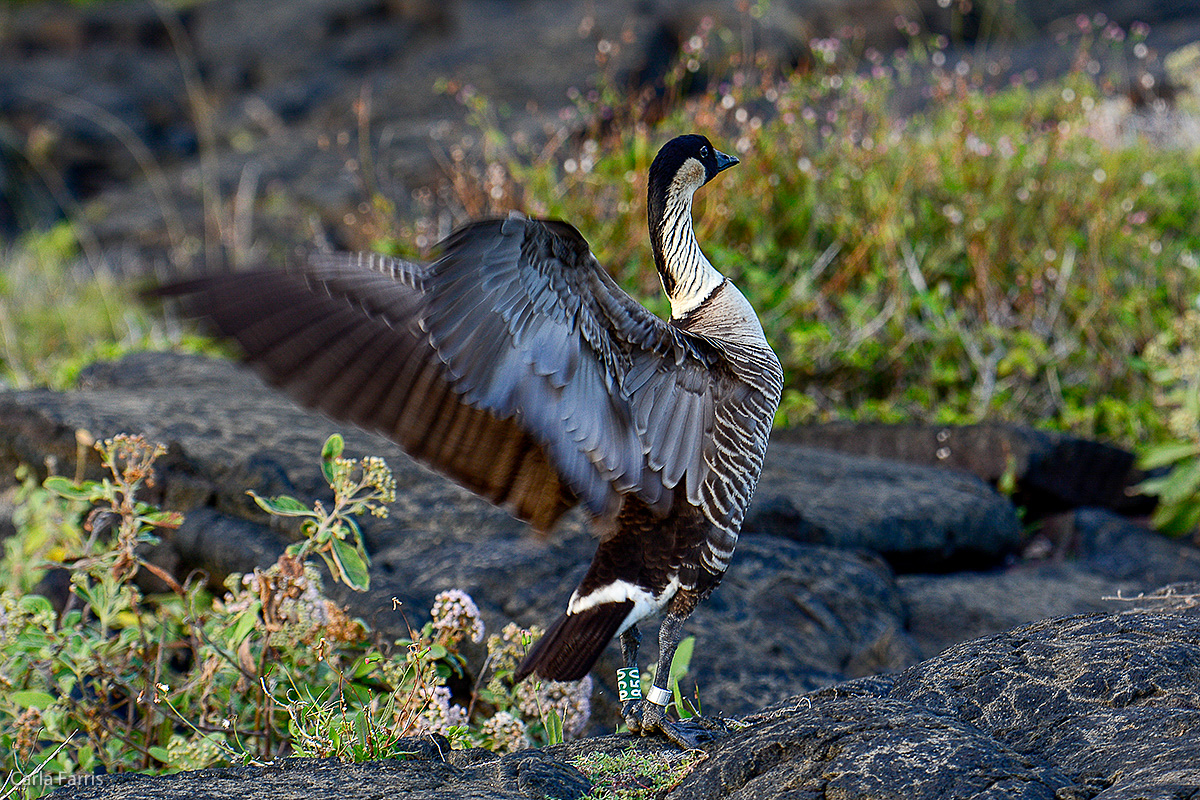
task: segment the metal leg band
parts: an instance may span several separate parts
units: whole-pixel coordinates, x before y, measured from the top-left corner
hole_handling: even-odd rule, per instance
[[[668,690],[662,689],[653,685],[646,691],[646,701],[653,704],[664,707],[672,700],[672,693]]]

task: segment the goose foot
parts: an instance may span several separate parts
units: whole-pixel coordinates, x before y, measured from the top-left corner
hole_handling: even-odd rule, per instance
[[[664,707],[643,700],[626,702],[622,710],[622,715],[626,724],[631,732],[643,736],[660,734],[681,748],[688,750],[695,750],[728,734],[732,729],[720,719],[700,717],[677,721],[667,718]]]

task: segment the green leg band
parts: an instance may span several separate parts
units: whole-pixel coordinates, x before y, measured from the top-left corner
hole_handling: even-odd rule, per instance
[[[642,698],[640,682],[639,668],[635,667],[626,667],[617,669],[617,679],[618,697],[622,703],[633,700],[638,700]]]

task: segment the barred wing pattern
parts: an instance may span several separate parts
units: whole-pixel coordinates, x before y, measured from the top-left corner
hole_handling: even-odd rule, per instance
[[[570,224],[512,216],[465,226],[447,242],[445,256],[432,266],[426,288],[430,310],[425,322],[431,340],[467,400],[500,416],[512,413],[546,446],[568,482],[597,517],[614,513],[621,494],[631,493],[660,513],[667,514],[682,481],[689,504],[697,506],[720,532],[706,561],[723,572],[757,479],[782,381],[777,359],[763,341],[761,347],[711,338],[662,321],[622,291],[593,256],[584,238]],[[568,466],[582,453],[591,467],[581,477]]]
[[[743,379],[738,348],[662,321],[623,292],[597,262],[583,237],[569,224],[513,216],[469,224],[450,236],[438,261],[426,266],[374,255],[314,255],[298,270],[242,273],[167,287],[239,344],[264,376],[306,404],[391,437],[416,457],[544,531],[579,501],[597,518],[615,514],[624,495],[631,494],[666,515],[683,480],[687,496],[724,535],[706,561],[724,569],[760,468],[775,397]]]
[[[715,407],[711,440],[706,441],[708,451],[705,456],[709,469],[702,485],[698,505],[713,526],[701,554],[702,565],[715,574],[723,574],[729,565],[746,511],[750,504],[761,470],[775,414],[783,389],[782,368],[771,348],[722,341],[721,347],[727,363],[736,365],[737,380],[726,383],[724,392]]]
[[[372,255],[325,255],[313,257],[302,271],[256,271],[204,278],[163,287],[155,294],[181,297],[184,307],[239,344],[247,359],[265,379],[305,405],[389,437],[415,457],[545,532],[578,501],[536,440],[512,419],[504,419],[461,402],[418,321],[424,305],[425,266]]]

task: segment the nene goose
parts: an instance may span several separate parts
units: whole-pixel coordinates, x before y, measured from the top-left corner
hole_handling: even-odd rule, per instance
[[[161,288],[235,342],[262,375],[303,403],[392,438],[414,456],[544,532],[566,511],[581,503],[594,522],[600,543],[590,568],[559,617],[520,664],[515,678],[579,679],[588,673],[609,641],[619,635],[626,668],[620,671],[624,719],[635,733],[661,732],[682,746],[693,746],[704,732],[666,718],[668,669],[687,617],[717,585],[730,562],[743,517],[756,485],[782,386],[782,369],[749,302],[703,255],[694,234],[691,215],[693,192],[739,160],[716,150],[703,135],[685,135],[667,142],[651,164],[648,185],[648,221],[653,257],[672,310],[665,323],[627,295],[599,264],[582,235],[566,222],[511,216],[466,224],[440,245],[440,258],[427,266],[376,255],[315,255],[293,270],[264,270],[202,278]],[[660,669],[644,700],[636,682],[639,620],[665,612],[659,633]]]

